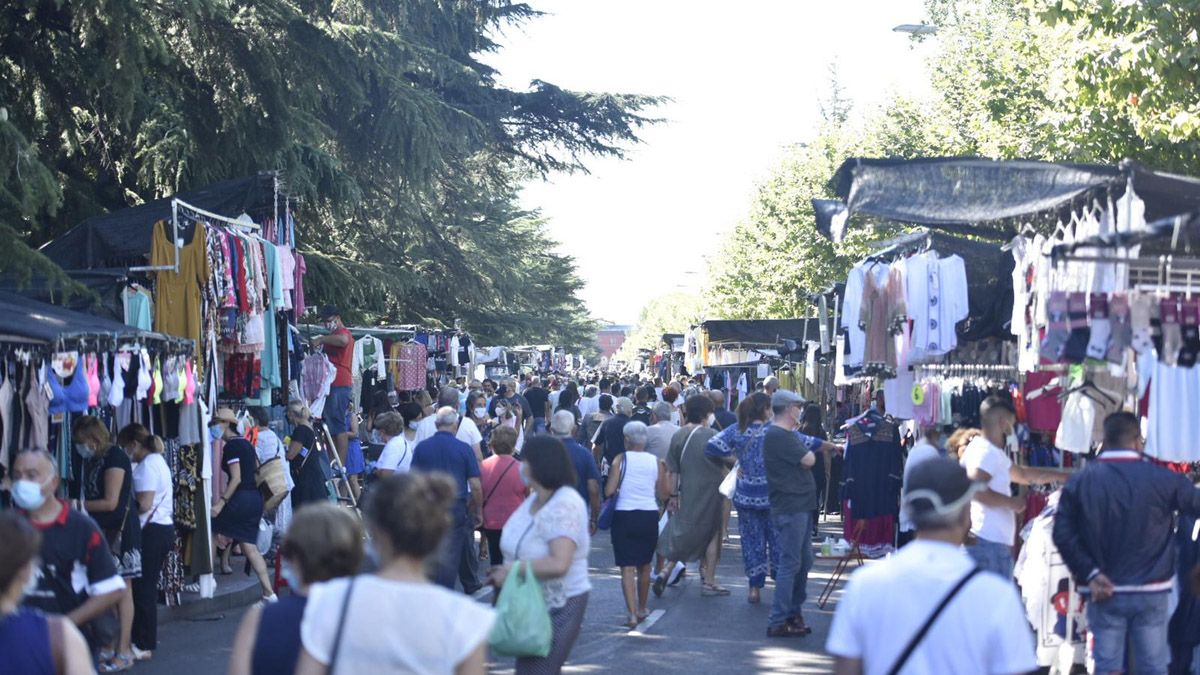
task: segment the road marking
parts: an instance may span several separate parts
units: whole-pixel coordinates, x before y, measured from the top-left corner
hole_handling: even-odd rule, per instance
[[[643,635],[660,619],[665,615],[666,610],[662,609],[656,609],[649,616],[629,633],[631,635]]]

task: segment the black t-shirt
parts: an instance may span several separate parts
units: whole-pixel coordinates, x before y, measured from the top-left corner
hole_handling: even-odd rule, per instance
[[[544,418],[546,415],[546,406],[549,400],[549,392],[542,388],[538,387],[532,387],[525,390],[524,395],[531,409],[531,416],[538,418]]]
[[[90,595],[99,595],[124,589],[124,583],[117,573],[113,557],[96,523],[86,515],[71,509],[64,504],[59,517],[55,522],[45,525],[33,524],[42,533],[42,542],[40,552],[41,566],[37,572],[38,584],[35,590],[25,597],[23,604],[56,614],[65,614],[81,606]]]
[[[314,430],[310,427],[299,425],[292,430],[289,437],[290,442],[299,442],[303,449],[294,459],[289,460],[289,466],[292,474],[294,485],[291,495],[293,509],[307,503],[327,500],[328,496],[321,459],[321,451],[316,447]]]
[[[126,452],[118,446],[113,446],[101,457],[95,457],[85,460],[83,464],[83,495],[85,500],[99,500],[105,498],[105,475],[109,469],[119,469],[124,472],[117,507],[114,511],[89,514],[102,529],[111,531],[124,530],[133,509],[130,503],[132,496],[132,463]]]
[[[222,453],[222,467],[227,477],[231,477],[230,467],[235,464],[240,465],[240,481],[237,490],[257,490],[255,475],[257,468],[257,454],[253,445],[247,440],[239,436],[226,441]]]

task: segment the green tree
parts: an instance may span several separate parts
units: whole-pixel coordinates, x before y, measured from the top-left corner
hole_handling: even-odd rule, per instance
[[[636,323],[627,336],[616,358],[629,361],[636,357],[639,349],[656,349],[663,346],[662,339],[663,334],[681,334],[705,319],[705,300],[700,294],[680,291],[666,294],[652,299],[642,308]]]
[[[516,185],[530,176],[582,169],[590,156],[619,156],[651,119],[643,115],[658,99],[639,95],[574,92],[537,79],[524,91],[501,87],[481,56],[495,49],[494,33],[538,15],[529,5],[505,0],[347,0],[189,0],[153,4],[138,0],[81,0],[70,3],[15,0],[0,7],[0,158],[0,234],[18,253],[5,259],[4,270],[21,276],[53,270],[32,250],[92,214],[260,170],[282,168],[291,192],[303,203],[300,241],[313,260],[313,299],[354,298],[364,320],[413,320],[462,305],[486,306],[481,270],[525,269],[525,307],[569,308],[570,316],[552,318],[511,328],[534,342],[580,328],[582,304],[570,301],[579,284],[563,271],[566,259],[504,258],[514,246],[555,258],[538,220],[515,210]],[[502,279],[492,279],[502,293],[518,293]],[[467,326],[489,337],[489,324]],[[484,232],[493,242],[479,247]]]

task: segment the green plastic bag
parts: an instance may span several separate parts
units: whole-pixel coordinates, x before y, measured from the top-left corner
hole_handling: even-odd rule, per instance
[[[498,615],[489,639],[491,649],[498,655],[512,657],[523,657],[527,656],[544,657],[550,653],[553,631],[551,621],[541,588],[528,563],[517,562],[503,585],[496,608]]]

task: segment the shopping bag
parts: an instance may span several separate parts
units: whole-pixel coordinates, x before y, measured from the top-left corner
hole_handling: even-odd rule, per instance
[[[255,478],[257,488],[264,500],[264,511],[269,511],[273,509],[288,495],[287,480],[285,473],[284,462],[280,457],[273,457],[265,462],[261,463],[256,471]]]
[[[597,529],[602,530],[608,530],[611,528],[615,514],[620,492],[623,482],[625,476],[627,463],[623,458],[620,477],[616,491],[602,503],[601,509],[597,519]]]
[[[737,479],[740,467],[736,464],[727,474],[720,484],[718,488],[719,493],[727,499],[732,499],[736,491]]]
[[[529,564],[519,562],[514,565],[503,586],[496,606],[497,618],[489,638],[490,647],[498,655],[512,657],[546,657],[550,652],[553,634],[551,621],[540,584],[535,577]]]

